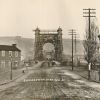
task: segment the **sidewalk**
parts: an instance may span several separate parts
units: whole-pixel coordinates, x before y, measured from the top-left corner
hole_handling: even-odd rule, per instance
[[[79,75],[84,78],[88,79],[88,70],[83,67],[73,67],[73,72]],[[67,70],[72,71],[72,66],[64,66],[63,69]]]
[[[33,72],[31,71],[27,72],[29,73],[24,74],[18,78],[15,79],[6,83],[7,84],[0,85],[0,91],[2,91],[12,86],[15,86],[16,85],[23,80],[30,74]]]
[[[34,69],[40,67],[43,62],[40,62],[36,64],[32,67],[29,67],[25,68],[27,67],[23,68],[14,70],[12,70],[12,80],[10,79],[11,75],[11,70],[2,72],[0,74],[0,85],[3,85],[9,83],[9,82],[18,78],[22,76],[23,75],[22,71],[24,70],[26,72],[29,70]]]
[[[100,91],[100,83],[95,82],[91,81],[90,81],[86,78],[85,78],[78,74],[74,71],[69,70],[65,69],[67,70],[63,69],[62,70],[63,74],[67,76],[67,75],[71,77],[76,80],[76,81],[84,84],[95,89]],[[80,71],[80,73],[81,73],[81,72]]]
[[[12,80],[10,79],[11,75],[11,71],[8,71],[0,73],[0,85],[3,85],[9,83],[9,82],[18,78],[22,76],[23,75],[22,70],[25,70],[25,67],[24,69],[22,68],[23,69],[12,70]]]
[[[2,91],[12,86],[14,86],[25,79],[26,77],[32,73],[33,73],[33,69],[34,69],[40,66],[42,62],[41,62],[37,64],[36,64],[32,67],[28,68],[28,71],[27,69],[25,73],[22,73],[17,77],[15,78],[12,79],[14,80],[9,80],[4,82],[0,84],[0,91]],[[23,69],[20,69],[21,73],[22,72]],[[25,69],[27,68],[23,68]]]
[[[88,69],[87,69],[84,67],[75,67],[74,66],[73,71],[72,70],[72,66],[64,66],[63,69],[68,70],[73,72],[88,80]],[[100,83],[99,76],[99,72],[95,70],[91,70],[90,77],[89,81],[96,82],[96,83]]]

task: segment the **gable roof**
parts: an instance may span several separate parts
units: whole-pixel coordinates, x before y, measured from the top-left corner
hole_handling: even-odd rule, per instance
[[[17,51],[21,52],[21,50],[17,48],[18,47],[11,45],[13,46],[7,45],[0,45],[0,51],[4,50],[7,51]]]

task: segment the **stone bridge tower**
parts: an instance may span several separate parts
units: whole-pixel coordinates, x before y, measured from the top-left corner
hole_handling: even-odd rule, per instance
[[[43,45],[46,43],[52,43],[54,45],[55,49],[54,60],[61,62],[62,60],[63,45],[62,42],[62,29],[60,27],[56,30],[41,30],[38,28],[37,28],[33,31],[35,31],[35,48],[34,46],[35,50],[34,59],[37,60],[41,60],[39,61],[44,60],[43,55]]]

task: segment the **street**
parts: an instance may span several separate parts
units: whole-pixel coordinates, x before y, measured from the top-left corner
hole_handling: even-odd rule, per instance
[[[28,75],[25,79],[23,79],[20,81],[14,86],[12,86],[0,92],[0,100],[100,100],[100,91],[89,86],[85,84],[81,78],[74,78],[69,75],[65,74],[64,73],[62,69],[62,68],[57,67],[45,68],[41,67],[43,68],[36,68],[31,70],[31,71],[33,70],[33,72]]]

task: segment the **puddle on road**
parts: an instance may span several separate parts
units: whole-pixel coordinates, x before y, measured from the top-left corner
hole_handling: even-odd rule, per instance
[[[5,91],[5,95],[12,95],[13,94],[13,90],[11,89]]]
[[[82,83],[86,83],[82,80],[77,80],[77,82]]]
[[[72,83],[68,83],[69,88],[70,87],[81,88],[81,85],[76,84]]]

